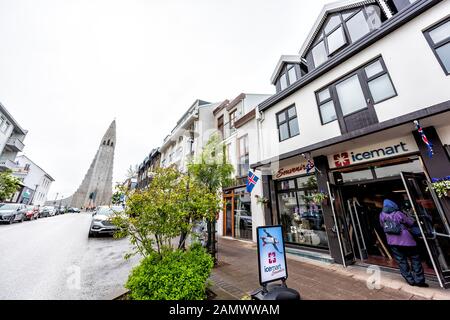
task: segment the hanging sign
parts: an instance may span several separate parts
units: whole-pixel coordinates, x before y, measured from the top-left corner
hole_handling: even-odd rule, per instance
[[[385,141],[377,144],[369,145],[364,147],[352,149],[336,153],[336,154],[328,155],[329,168],[334,168],[345,167],[351,165],[383,159],[407,154],[418,151],[417,144],[412,136],[406,136],[401,138]]]
[[[257,239],[259,274],[259,280],[261,285],[278,280],[284,279],[288,278],[287,269],[285,251],[282,229],[281,225],[272,226],[257,227]]]

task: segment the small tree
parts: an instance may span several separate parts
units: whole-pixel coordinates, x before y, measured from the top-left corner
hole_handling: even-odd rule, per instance
[[[218,134],[214,134],[210,138],[198,158],[188,165],[188,172],[197,182],[206,187],[209,192],[210,193],[215,195],[216,201],[221,202],[221,196],[220,192],[223,187],[231,185],[233,181],[232,174],[234,170],[233,166],[227,162],[227,158],[225,145],[221,143],[220,138]],[[215,231],[216,215],[208,220],[208,236],[207,247],[211,254],[215,257]]]
[[[20,180],[12,175],[12,171],[8,170],[0,173],[0,201],[2,202],[8,199],[10,199],[19,188],[21,184]]]
[[[174,168],[158,168],[150,184],[146,190],[138,190],[127,194],[125,216],[116,215],[113,219],[114,223],[120,227],[120,231],[115,235],[119,237],[130,236],[131,243],[135,246],[135,251],[130,255],[138,253],[144,256],[148,256],[156,251],[159,255],[163,256],[165,251],[174,251],[173,240],[182,235],[190,234],[194,221],[206,218],[210,220],[219,207],[215,194],[211,194],[208,189],[199,183],[190,179],[188,175],[184,175]]]

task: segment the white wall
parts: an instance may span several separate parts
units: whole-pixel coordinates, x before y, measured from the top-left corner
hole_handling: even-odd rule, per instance
[[[25,165],[30,164],[30,168],[27,175],[24,177],[23,184],[30,189],[35,190],[37,184],[39,189],[37,189],[33,199],[33,204],[43,206],[47,198],[48,193],[51,186],[52,182],[47,175],[46,172],[25,156],[20,156],[16,158],[19,167],[25,167]]]
[[[444,144],[450,145],[450,124],[445,126],[436,127],[436,130],[443,145]]]
[[[422,31],[448,15],[450,11],[450,1],[443,1],[418,17],[414,19],[317,79],[275,105],[265,112],[262,124],[263,147],[262,154],[262,160],[299,148],[337,136],[341,135],[337,120],[322,126],[321,124],[315,97],[315,91],[333,82],[337,79],[381,54],[397,91],[398,95],[374,106],[380,122],[400,116],[441,102],[450,100],[450,77],[445,74],[423,35]],[[275,114],[294,103],[296,104],[300,131],[298,136],[279,142]]]

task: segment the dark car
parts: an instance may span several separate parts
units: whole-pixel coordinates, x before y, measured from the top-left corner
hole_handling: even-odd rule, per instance
[[[56,208],[56,215],[62,214],[66,213],[66,208],[63,206]]]
[[[104,234],[113,235],[118,229],[112,222],[111,220],[114,214],[121,214],[124,212],[124,208],[121,206],[99,206],[92,216],[93,216],[90,227],[89,232],[89,238],[100,234]]]
[[[67,210],[67,212],[72,213],[80,213],[81,211],[79,208],[71,207]]]
[[[41,218],[43,217],[47,217],[54,216],[56,213],[56,209],[52,206],[46,206],[42,208],[39,214],[40,219]]]
[[[36,207],[32,205],[27,205],[29,206],[26,206],[25,220],[33,220],[38,218],[39,216],[39,209]]]
[[[15,221],[23,222],[25,220],[27,208],[28,207],[24,204],[10,203],[1,203],[0,206],[0,222],[12,224]]]

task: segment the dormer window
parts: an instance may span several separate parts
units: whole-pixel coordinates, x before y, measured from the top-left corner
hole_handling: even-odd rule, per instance
[[[377,29],[381,24],[383,18],[381,9],[376,5],[369,5],[360,8],[348,10],[336,13],[329,16],[321,30],[318,31],[315,41],[312,43],[310,52],[307,55],[309,61],[316,67],[320,66],[346,46],[359,40],[373,30]]]
[[[280,89],[277,91],[281,91],[285,89],[289,86],[296,82],[299,78],[299,74],[300,70],[295,64],[286,64],[281,70],[277,86]]]

